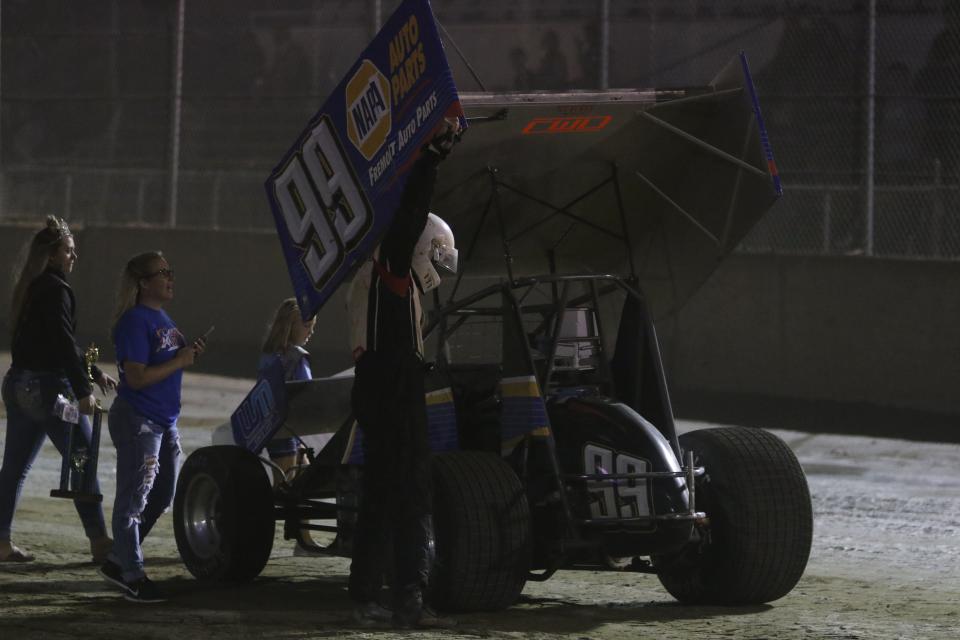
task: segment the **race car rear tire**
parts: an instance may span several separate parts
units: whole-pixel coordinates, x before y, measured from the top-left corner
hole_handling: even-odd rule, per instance
[[[525,584],[530,565],[531,549],[531,531],[529,507],[524,489],[514,471],[499,457],[491,453],[471,451],[437,453],[433,460],[434,496],[434,516],[437,562],[432,580],[431,599],[437,608],[448,611],[487,611],[507,608],[516,601]]]
[[[173,517],[176,542],[181,558],[191,574],[203,581],[247,582],[256,577],[266,565],[272,549],[275,527],[273,492],[270,481],[259,459],[251,453],[236,446],[212,446],[198,449],[188,457],[180,473],[175,496]]]
[[[806,478],[793,452],[781,439],[763,430],[740,427],[726,427],[688,432],[680,436],[681,449],[694,451],[696,465],[704,466],[707,473],[696,482],[696,510],[705,512],[709,520],[706,540],[689,545],[678,553],[654,558],[660,581],[671,595],[681,602],[693,604],[758,604],[773,601],[789,593],[802,576],[808,560],[812,539],[812,506]]]

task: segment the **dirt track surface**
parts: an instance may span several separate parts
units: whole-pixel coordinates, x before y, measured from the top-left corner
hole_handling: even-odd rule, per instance
[[[58,481],[59,456],[48,442],[31,473],[14,522],[14,541],[38,556],[33,564],[0,564],[0,640],[28,638],[320,638],[324,637],[487,638],[806,638],[958,638],[960,626],[960,446],[777,431],[795,450],[807,473],[815,509],[814,546],[806,574],[791,594],[769,605],[752,607],[687,607],[675,603],[652,575],[564,570],[545,583],[528,583],[519,604],[504,612],[461,615],[452,629],[400,632],[361,629],[350,623],[346,590],[347,560],[292,557],[292,545],[278,533],[271,559],[262,576],[250,585],[229,588],[205,586],[194,580],[178,560],[169,514],[162,518],[144,545],[148,573],[171,597],[165,604],[141,605],[126,602],[97,576],[72,503],[47,496]],[[185,379],[185,405],[181,426],[186,452],[209,443],[211,428],[225,419],[250,387],[251,381],[188,374]],[[100,468],[108,521],[114,493],[114,454],[109,438],[105,433]],[[700,428],[708,425],[686,423],[683,428]],[[5,437],[5,414],[0,439]]]

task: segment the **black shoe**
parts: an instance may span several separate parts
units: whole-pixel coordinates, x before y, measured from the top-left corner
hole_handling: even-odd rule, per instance
[[[450,628],[457,624],[455,619],[442,616],[428,606],[424,606],[418,610],[397,611],[393,618],[393,623],[396,628],[408,629]]]
[[[116,563],[108,559],[99,569],[98,572],[106,581],[123,590],[128,592],[129,590],[127,583],[123,580],[121,567]]]
[[[416,628],[446,628],[455,626],[457,623],[455,619],[451,617],[442,616],[428,606],[424,606],[421,612],[420,617],[416,624]]]
[[[166,599],[156,585],[145,576],[138,580],[124,584],[128,592],[124,594],[124,598],[132,602],[149,603],[153,603],[164,602]]]
[[[353,612],[353,618],[356,623],[365,627],[386,627],[391,621],[393,617],[393,612],[385,607],[376,602],[371,601],[355,605]]]

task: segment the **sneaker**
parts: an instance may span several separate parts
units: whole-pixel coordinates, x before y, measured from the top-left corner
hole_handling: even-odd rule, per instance
[[[373,627],[386,626],[393,620],[393,612],[385,607],[376,602],[372,601],[356,605],[353,611],[353,618],[356,623],[365,627]]]
[[[128,592],[124,594],[124,598],[132,602],[149,603],[155,603],[167,601],[156,585],[145,576],[138,580],[124,584]]]
[[[106,581],[116,586],[125,591],[130,591],[127,583],[123,580],[121,566],[109,559],[99,568],[98,572]]]

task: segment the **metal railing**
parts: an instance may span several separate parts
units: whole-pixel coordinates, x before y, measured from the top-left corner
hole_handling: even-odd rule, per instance
[[[431,3],[444,28],[490,90],[706,85],[727,59],[742,48],[749,56],[787,194],[743,244],[742,250],[829,254],[888,255],[950,259],[960,257],[960,2],[937,0],[808,0],[800,4],[773,0],[495,0],[435,0]],[[3,58],[0,101],[0,221],[30,219],[56,211],[74,220],[100,223],[255,229],[271,227],[262,190],[263,179],[399,0],[245,0],[226,11],[196,0],[156,3],[123,3],[117,0],[56,0],[40,3],[0,2]],[[478,89],[464,63],[451,53],[450,64],[462,90]]]

